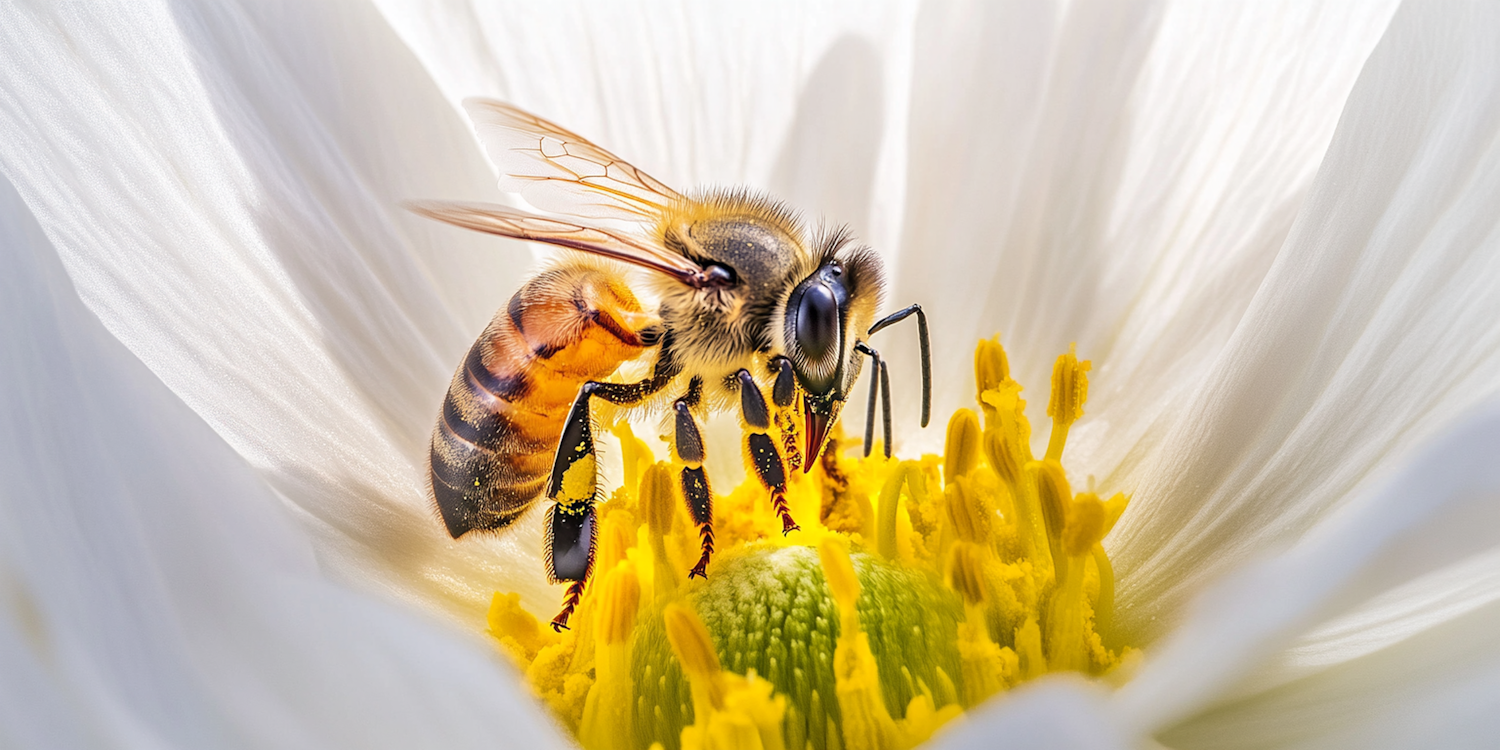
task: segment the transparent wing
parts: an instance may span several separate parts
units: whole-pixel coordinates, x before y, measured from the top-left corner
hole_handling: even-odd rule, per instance
[[[514,238],[542,242],[598,255],[633,264],[664,273],[694,286],[703,284],[704,269],[680,255],[655,247],[651,243],[625,234],[525,213],[495,204],[439,201],[423,201],[406,204],[409,209],[419,214],[469,229]]]
[[[606,150],[564,128],[511,105],[494,100],[473,97],[464,102],[480,140],[500,174],[499,185],[504,190],[520,193],[533,205],[545,211],[584,217],[653,223],[680,194]]]

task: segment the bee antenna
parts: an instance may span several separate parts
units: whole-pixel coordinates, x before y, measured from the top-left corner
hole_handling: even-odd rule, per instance
[[[864,456],[868,457],[872,451],[875,423],[877,399],[881,391],[882,381],[885,387],[884,410],[885,450],[888,458],[890,454],[890,440],[891,426],[889,384],[888,377],[881,377],[886,373],[887,369],[879,353],[863,342],[856,342],[855,350],[871,357],[873,369],[871,374],[864,439]]]
[[[871,335],[913,315],[917,316],[922,372],[923,395],[921,427],[926,428],[930,422],[931,410],[931,372],[930,337],[927,319],[924,312],[919,304],[913,304],[882,319],[871,326],[866,335]]]

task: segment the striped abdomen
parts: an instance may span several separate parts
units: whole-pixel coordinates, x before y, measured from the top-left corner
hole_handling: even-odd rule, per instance
[[[583,382],[607,377],[623,362],[638,357],[647,345],[640,334],[659,320],[641,311],[640,303],[617,275],[585,262],[572,262],[547,270],[527,282],[495,316],[459,366],[448,391],[431,441],[430,480],[433,496],[451,535],[456,538],[471,530],[504,528],[525,512],[544,491],[567,413]]]

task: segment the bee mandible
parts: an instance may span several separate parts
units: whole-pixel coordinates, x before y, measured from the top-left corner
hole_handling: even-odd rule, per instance
[[[665,411],[682,494],[699,532],[702,553],[688,577],[705,576],[714,547],[712,499],[700,422],[709,412],[738,409],[744,428],[743,449],[747,467],[764,486],[787,534],[798,528],[786,504],[787,467],[810,471],[868,356],[872,362],[864,451],[871,449],[877,399],[882,405],[886,455],[890,455],[890,395],[887,365],[866,341],[874,332],[913,316],[918,322],[923,384],[922,427],[930,421],[930,343],[925,313],[915,304],[875,321],[887,282],[880,258],[841,231],[807,233],[793,212],[766,197],[741,189],[684,195],[567,129],[500,101],[471,99],[464,102],[481,141],[500,174],[500,188],[522,194],[532,206],[555,216],[537,215],[494,204],[428,201],[409,204],[419,214],[481,232],[545,243],[572,250],[527,281],[495,316],[468,352],[451,381],[430,443],[431,495],[451,536],[509,527],[542,497],[548,498],[544,558],[549,581],[569,584],[553,628],[564,629],[588,582],[594,560],[596,496],[599,492],[594,431],[597,408],[612,406]],[[650,374],[635,382],[622,382],[617,370],[634,361]],[[652,306],[642,306],[625,273],[633,265]]]

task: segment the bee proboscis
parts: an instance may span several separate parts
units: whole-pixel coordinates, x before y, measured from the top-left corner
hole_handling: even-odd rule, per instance
[[[811,470],[867,356],[873,361],[864,450],[871,448],[877,400],[883,404],[885,450],[890,453],[890,392],[886,365],[866,339],[888,325],[916,316],[922,352],[924,428],[930,417],[930,359],[927,320],[917,304],[875,320],[887,284],[881,259],[842,230],[809,234],[783,205],[743,189],[683,195],[578,135],[509,104],[474,98],[464,103],[505,188],[520,193],[547,217],[493,204],[427,201],[410,205],[418,213],[466,228],[573,249],[527,281],[486,327],[454,374],[432,437],[429,476],[433,499],[451,536],[506,528],[543,497],[547,498],[545,565],[550,581],[570,584],[553,628],[565,628],[591,574],[595,542],[594,507],[599,486],[593,430],[599,404],[665,410],[683,496],[700,533],[701,555],[689,576],[705,576],[713,549],[712,492],[703,465],[705,448],[699,423],[711,411],[737,409],[742,419],[746,467],[762,482],[787,534],[797,528],[785,502],[787,467]],[[649,374],[630,383],[619,379],[622,364],[641,362]],[[626,271],[636,267],[642,282],[632,290]],[[635,294],[648,292],[649,309]]]

